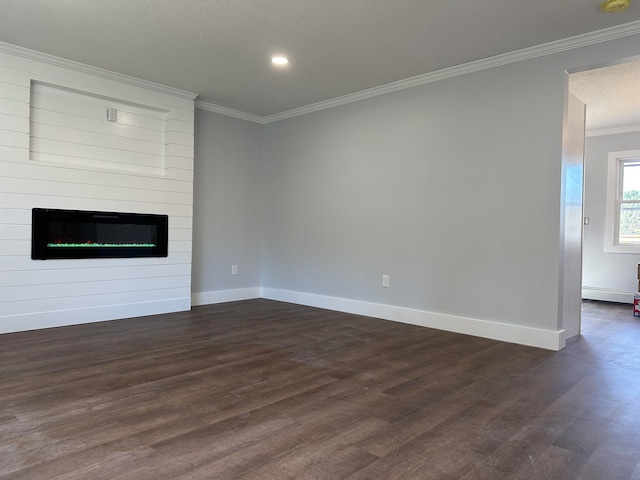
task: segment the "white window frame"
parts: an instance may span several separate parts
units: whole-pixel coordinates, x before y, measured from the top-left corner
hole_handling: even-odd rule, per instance
[[[624,163],[635,161],[640,162],[640,150],[629,150],[631,151],[610,152],[608,158],[607,191],[607,196],[605,222],[605,243],[604,248],[605,252],[640,254],[640,245],[626,245],[618,243],[619,219],[619,205],[623,186],[622,181],[623,168]]]

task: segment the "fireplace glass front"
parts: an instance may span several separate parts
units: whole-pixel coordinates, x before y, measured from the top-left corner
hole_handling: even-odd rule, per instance
[[[32,259],[51,259],[157,257],[166,257],[168,253],[168,216],[165,215],[51,209],[32,208]]]

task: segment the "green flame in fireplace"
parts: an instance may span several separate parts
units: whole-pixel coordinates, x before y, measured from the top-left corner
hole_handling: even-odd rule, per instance
[[[46,247],[56,248],[60,247],[65,248],[88,247],[145,247],[147,248],[152,247],[156,247],[156,244],[148,243],[128,243],[124,244],[108,243],[48,243]]]

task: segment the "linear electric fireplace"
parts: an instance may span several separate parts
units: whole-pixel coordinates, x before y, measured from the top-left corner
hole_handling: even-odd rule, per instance
[[[41,259],[116,258],[147,257],[166,257],[168,253],[168,216],[162,215],[50,209],[32,208],[32,259]]]

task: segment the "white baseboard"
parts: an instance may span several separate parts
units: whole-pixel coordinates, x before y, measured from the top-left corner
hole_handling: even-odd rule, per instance
[[[582,289],[582,297],[583,299],[604,301],[622,303],[633,304],[634,296],[635,292],[631,292],[618,290],[614,290],[595,287],[584,286]]]
[[[251,287],[238,289],[193,293],[191,298],[168,299],[160,301],[108,306],[0,317],[0,333],[6,333],[87,323],[189,310],[192,305],[202,305],[259,298],[263,298],[373,317],[431,328],[553,350],[559,350],[565,346],[564,331],[553,331],[478,319],[455,316],[420,310],[341,298],[270,288]]]
[[[89,323],[136,317],[190,310],[190,298],[186,297],[147,302],[122,304],[54,311],[40,312],[0,317],[0,334]]]
[[[261,288],[260,296],[267,299],[275,300],[338,311],[368,316],[447,331],[542,348],[557,351],[565,347],[564,330],[555,331],[477,319],[449,315],[426,311],[394,306],[285,290],[266,288]]]
[[[191,300],[193,306],[220,303],[258,298],[260,297],[260,287],[249,287],[251,288],[234,289],[215,291],[202,292],[192,293]]]

